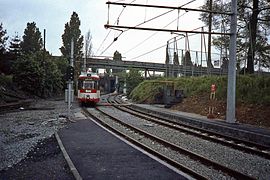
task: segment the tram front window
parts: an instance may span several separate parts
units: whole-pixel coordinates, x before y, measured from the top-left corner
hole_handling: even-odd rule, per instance
[[[84,81],[83,84],[83,88],[86,89],[96,89],[96,85],[95,81]]]

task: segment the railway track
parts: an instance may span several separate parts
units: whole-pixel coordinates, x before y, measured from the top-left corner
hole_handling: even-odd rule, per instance
[[[210,169],[214,169],[215,173],[223,174],[221,176],[229,177],[239,179],[254,179],[253,177],[237,171],[200,155],[185,149],[173,143],[146,131],[139,128],[131,124],[126,123],[110,114],[99,108],[96,108],[98,114],[88,111],[90,110],[84,109],[85,113],[93,118],[97,121],[111,130],[116,132],[138,146],[142,148],[167,162],[182,171],[192,176],[197,179],[207,179],[212,178],[200,173],[193,168],[191,168],[182,164],[175,159],[170,157],[167,157],[166,154],[160,152],[142,143],[140,139],[146,138],[151,140],[153,144],[157,144],[162,147],[174,151],[174,153],[183,155],[198,163],[198,162],[204,166],[208,167]],[[104,122],[104,119],[109,119],[120,126],[123,126],[128,131],[133,133],[140,137],[139,140],[130,136],[125,133],[120,131],[116,128],[111,126],[110,123]],[[144,118],[143,116],[139,118]]]
[[[270,159],[270,147],[255,143],[238,139],[234,137],[229,136],[199,128],[178,122],[173,121],[167,118],[160,117],[152,114],[148,114],[144,112],[135,109],[129,106],[125,106],[123,107],[118,105],[124,104],[120,101],[122,100],[117,99],[117,96],[113,96],[108,99],[109,102],[116,108],[124,112],[126,112],[138,117],[147,119],[148,120],[161,125],[166,126],[170,128],[175,129],[188,134],[210,141],[221,144],[225,146],[233,148],[244,152],[247,153],[255,155],[268,159]]]
[[[138,140],[129,136],[125,133],[113,127],[109,124],[103,121],[103,119],[94,115],[84,108],[83,110],[87,116],[91,117],[92,118],[106,128],[126,139],[130,142],[141,148],[159,158],[165,161],[169,164],[184,172],[197,179],[207,179],[207,178],[197,173],[191,169],[182,165],[176,161],[164,155],[152,148],[145,145]],[[115,121],[121,124],[121,125],[125,125],[113,117],[110,117]],[[104,113],[97,108],[96,108],[99,112]],[[131,130],[133,129],[127,126],[127,128],[130,128]]]
[[[16,110],[21,107],[25,107],[24,108],[29,106],[33,101],[34,100],[21,100],[19,101],[5,104],[1,104],[0,107],[0,113],[5,112],[13,111]]]

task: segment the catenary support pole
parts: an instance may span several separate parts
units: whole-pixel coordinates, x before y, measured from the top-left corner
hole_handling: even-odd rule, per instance
[[[235,115],[235,109],[236,103],[235,105],[236,97],[236,42],[237,34],[236,36],[237,26],[237,0],[232,0],[231,3],[232,10],[231,23],[230,31],[231,31],[230,39],[229,54],[229,58],[228,77],[227,98],[227,107],[226,118],[226,122],[231,123],[235,123],[236,120]]]
[[[70,115],[71,103],[72,99],[73,95],[72,97],[73,89],[73,82],[72,80],[68,80],[68,117],[70,120]],[[73,61],[74,45],[74,41],[72,37],[71,42],[71,47],[70,62],[70,66],[74,67],[72,66],[74,66]]]
[[[212,63],[211,53],[212,39],[211,33],[209,34],[208,35],[208,52],[207,67],[207,71],[208,75],[211,75]],[[208,31],[208,32],[212,32],[212,14],[210,11],[208,19],[209,24]],[[210,0],[209,3],[209,10],[212,11],[212,6],[213,2],[212,1],[214,0]]]
[[[45,60],[46,48],[46,29],[44,29],[43,34],[44,41],[43,42],[43,60],[44,74],[45,78],[47,76],[47,69]],[[42,91],[42,96],[45,97],[46,96],[45,93],[45,89],[44,87]],[[45,79],[44,77],[43,80],[43,85],[45,88]]]

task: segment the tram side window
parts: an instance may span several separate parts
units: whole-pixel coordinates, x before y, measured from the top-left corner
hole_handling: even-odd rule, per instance
[[[78,82],[78,88],[81,89],[82,87],[83,81],[79,79]]]

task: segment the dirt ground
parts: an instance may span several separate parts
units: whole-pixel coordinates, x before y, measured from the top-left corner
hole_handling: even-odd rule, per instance
[[[226,116],[226,102],[224,101],[217,100],[213,102],[209,101],[209,96],[205,95],[203,96],[193,96],[185,98],[182,103],[177,104],[172,107],[172,109],[182,111],[199,114],[205,116],[209,115],[209,106],[212,105],[215,107],[214,110],[214,116],[215,118],[225,120]],[[247,124],[255,125],[261,127],[265,127],[270,128],[270,107],[269,105],[267,106],[251,104],[238,103],[236,106],[236,118],[237,122]]]

